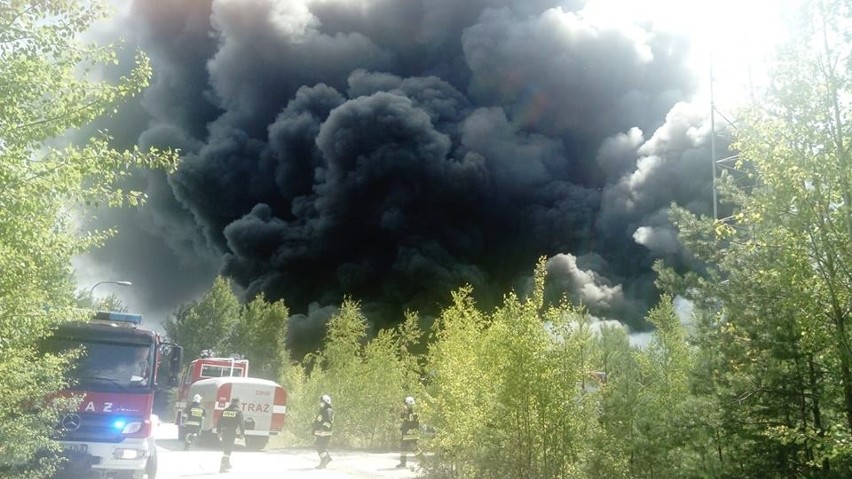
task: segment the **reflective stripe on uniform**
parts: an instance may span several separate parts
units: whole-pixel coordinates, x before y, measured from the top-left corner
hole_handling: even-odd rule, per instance
[[[235,431],[239,428],[241,429],[242,427],[240,423],[240,415],[238,411],[234,409],[227,409],[222,412],[218,424],[218,428],[220,432],[230,431]]]

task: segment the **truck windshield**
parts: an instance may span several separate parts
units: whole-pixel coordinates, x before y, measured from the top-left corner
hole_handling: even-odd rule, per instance
[[[56,353],[79,349],[82,351],[81,357],[75,361],[69,373],[73,389],[83,390],[130,391],[150,388],[152,381],[153,348],[149,345],[59,338],[53,337],[46,342],[46,352]]]
[[[241,377],[243,376],[242,367],[238,367],[211,365],[205,364],[207,365],[202,365],[200,377],[205,378],[219,377],[232,376]]]

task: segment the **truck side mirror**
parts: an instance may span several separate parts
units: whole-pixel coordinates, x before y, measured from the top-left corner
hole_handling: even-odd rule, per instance
[[[170,386],[178,386],[183,358],[183,347],[176,345],[174,345],[171,350],[169,361],[169,378]]]

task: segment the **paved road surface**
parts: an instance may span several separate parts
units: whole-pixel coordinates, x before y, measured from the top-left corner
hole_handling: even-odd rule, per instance
[[[300,478],[333,479],[406,479],[418,477],[418,473],[411,469],[395,469],[399,456],[395,453],[375,453],[331,451],[333,460],[325,470],[315,470],[319,458],[313,449],[269,449],[257,452],[243,450],[239,442],[232,456],[233,471],[223,474],[218,473],[221,451],[210,449],[193,449],[189,451],[182,451],[183,445],[176,438],[178,433],[174,424],[161,424],[157,431],[158,457],[159,465],[157,479],[200,478],[254,479],[279,478],[296,479]],[[416,465],[416,461],[410,461],[409,465]]]

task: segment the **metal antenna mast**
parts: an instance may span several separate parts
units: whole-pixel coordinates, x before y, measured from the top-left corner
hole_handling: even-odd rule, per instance
[[[713,66],[713,57],[711,52],[710,65],[710,112],[711,134],[711,152],[712,178],[712,188],[713,216],[714,220],[718,219],[718,207],[716,181],[717,176],[716,165],[716,142],[715,119],[714,85]]]

